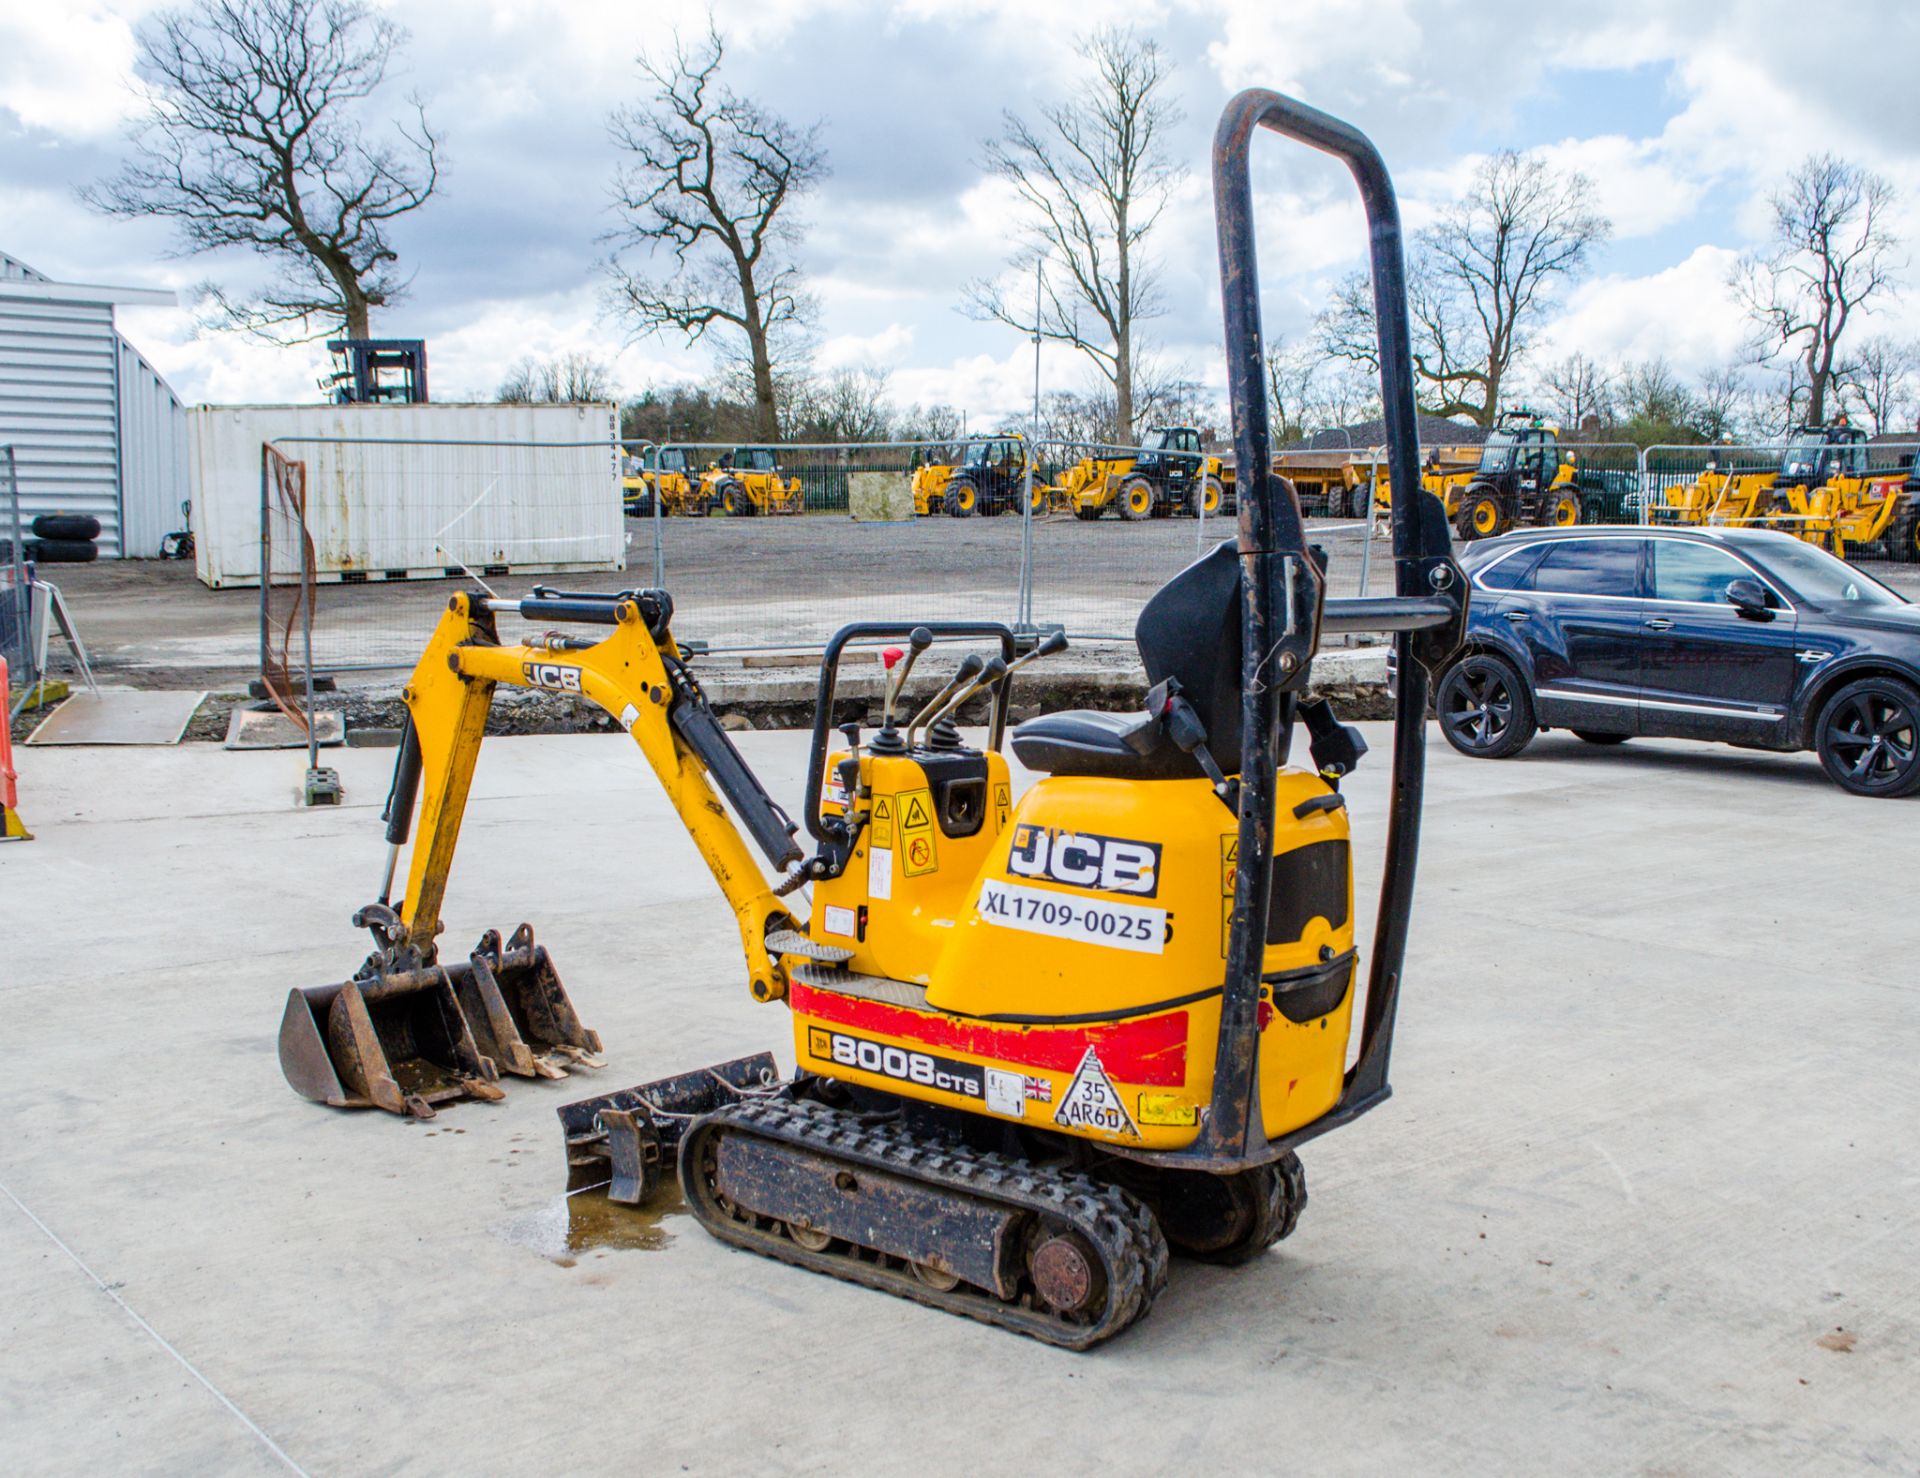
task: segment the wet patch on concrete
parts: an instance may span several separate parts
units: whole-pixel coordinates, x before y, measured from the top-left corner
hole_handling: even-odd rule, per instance
[[[676,1239],[669,1224],[689,1214],[676,1180],[660,1187],[646,1206],[636,1207],[609,1201],[604,1183],[561,1194],[540,1208],[502,1226],[501,1233],[511,1243],[527,1248],[560,1267],[573,1268],[583,1257],[600,1255],[613,1250],[660,1251]]]

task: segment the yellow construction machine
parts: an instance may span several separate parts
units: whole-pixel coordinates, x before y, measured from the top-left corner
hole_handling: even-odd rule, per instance
[[[1234,470],[1220,456],[1203,452],[1200,430],[1192,426],[1161,426],[1148,429],[1139,449],[1100,448],[1067,470],[1060,480],[1059,495],[1079,519],[1094,520],[1110,509],[1132,522],[1180,513],[1214,518],[1233,509]]]
[[[1652,509],[1657,522],[1746,526],[1764,523],[1798,532],[1802,524],[1830,524],[1831,509],[1846,498],[1859,502],[1873,474],[1868,471],[1866,435],[1842,418],[1829,425],[1797,427],[1777,465],[1741,466],[1730,460],[1724,466],[1718,451],[1711,453],[1705,469],[1694,482],[1667,489],[1663,501]],[[1813,507],[1813,494],[1830,486],[1840,497],[1826,500],[1824,512]],[[1826,534],[1815,531],[1815,542],[1826,542]]]
[[[1484,448],[1477,445],[1430,447],[1421,468],[1421,488],[1440,501],[1450,524],[1459,517],[1461,493],[1479,470]],[[1376,505],[1382,514],[1389,512],[1392,505],[1392,479],[1387,469],[1382,465],[1375,486]]]
[[[623,510],[634,516],[652,515],[656,499],[662,513],[689,516],[707,516],[712,506],[687,451],[682,447],[643,447],[638,456],[623,456]]]
[[[498,1095],[496,1049],[530,1072],[562,1069],[598,1052],[530,934],[486,939],[465,965],[440,962],[435,943],[471,777],[494,690],[503,684],[577,696],[613,714],[662,785],[734,915],[750,996],[784,1011],[794,1072],[757,1053],[561,1107],[570,1170],[638,1203],[674,1174],[701,1226],[731,1245],[1080,1350],[1144,1316],[1167,1277],[1169,1250],[1216,1263],[1243,1263],[1291,1232],[1307,1200],[1298,1147],[1383,1103],[1414,890],[1430,678],[1461,643],[1469,592],[1432,499],[1406,499],[1392,511],[1397,595],[1332,601],[1290,485],[1249,478],[1237,531],[1147,601],[1136,634],[1150,689],[1140,713],[1047,713],[1012,731],[1012,751],[1038,779],[1020,793],[1001,748],[1015,670],[1066,645],[1060,636],[1023,650],[1005,626],[932,620],[849,625],[825,649],[798,825],[767,793],[723,731],[673,632],[673,601],[663,590],[453,597],[405,691],[409,716],[388,811],[388,884],[362,916],[378,948],[350,982],[291,994],[280,1044],[288,1079],[311,1098],[423,1112],[449,1094]],[[1248,155],[1257,130],[1272,129],[1340,158],[1355,176],[1368,212],[1391,468],[1406,487],[1418,474],[1399,214],[1380,155],[1350,126],[1277,94],[1250,90],[1231,101],[1216,136],[1214,170],[1237,465],[1270,466]],[[1399,673],[1380,901],[1363,970],[1343,781],[1367,746],[1305,691],[1323,635],[1393,632]],[[880,727],[832,726],[840,660],[852,646],[891,642]],[[980,643],[908,717],[909,678],[938,643]],[[970,702],[987,704],[985,737],[975,743],[955,724]],[[391,885],[418,803],[402,902]]]
[[[995,515],[1020,509],[1020,500],[1027,495],[1029,446],[1025,435],[1011,431],[967,440],[958,449],[958,462],[936,463],[918,468],[910,482],[916,517],[942,513],[955,518]],[[1037,464],[1031,471],[1036,512],[1045,511],[1046,477]]]
[[[804,492],[799,476],[788,476],[780,466],[776,449],[768,446],[744,446],[733,449],[700,474],[701,496],[708,509],[716,508],[732,517],[745,517],[772,514],[798,514],[804,511]]]

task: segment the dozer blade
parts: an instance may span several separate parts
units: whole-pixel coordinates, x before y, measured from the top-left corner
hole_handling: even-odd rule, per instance
[[[279,1057],[288,1083],[303,1096],[336,1107],[374,1107],[419,1118],[433,1117],[433,1104],[466,1096],[494,1100],[502,1098],[493,1061],[480,1053],[445,970],[425,968],[313,988],[296,988],[289,993],[279,1036]]]
[[[498,930],[486,931],[465,965],[449,968],[455,994],[482,1055],[492,1058],[499,1070],[525,1077],[565,1078],[568,1066],[603,1067],[601,1037],[583,1025],[545,948],[535,944],[530,925],[522,923],[503,948]]]
[[[649,1198],[663,1176],[662,1166],[672,1167],[684,1129],[694,1118],[746,1097],[775,1090],[781,1084],[773,1054],[762,1052],[559,1107],[558,1113],[565,1138],[571,1189],[609,1180],[609,1200],[638,1206]]]

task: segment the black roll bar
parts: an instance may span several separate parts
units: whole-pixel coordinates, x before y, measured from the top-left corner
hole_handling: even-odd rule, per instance
[[[1239,544],[1243,587],[1243,758],[1238,819],[1240,868],[1236,880],[1211,1109],[1194,1144],[1183,1152],[1135,1157],[1223,1169],[1271,1161],[1299,1141],[1362,1113],[1388,1095],[1387,1068],[1413,888],[1424,777],[1424,731],[1431,671],[1458,646],[1465,624],[1467,585],[1453,559],[1443,508],[1421,490],[1401,228],[1394,190],[1380,154],[1358,129],[1282,94],[1253,88],[1231,100],[1216,131],[1213,164],[1228,373],[1236,455],[1253,495],[1240,498]],[[1385,866],[1359,1057],[1334,1110],[1296,1134],[1268,1142],[1262,1128],[1257,1077],[1257,1007],[1268,924],[1276,768],[1285,744],[1279,730],[1305,684],[1322,631],[1392,630],[1399,653],[1392,786]],[[1308,549],[1300,505],[1290,483],[1272,473],[1249,158],[1255,129],[1268,128],[1342,160],[1353,174],[1366,208],[1392,503],[1395,597],[1326,603],[1322,572]]]

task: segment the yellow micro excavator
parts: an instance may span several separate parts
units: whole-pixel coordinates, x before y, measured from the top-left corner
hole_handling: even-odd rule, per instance
[[[1010,745],[1036,782],[1017,795],[1002,745],[1015,669],[1064,646],[1060,637],[1024,648],[1005,626],[932,620],[846,626],[824,651],[801,827],[768,795],[724,733],[674,637],[666,591],[537,592],[519,601],[455,594],[405,691],[409,715],[389,804],[387,886],[360,916],[378,947],[352,981],[290,994],[280,1056],[292,1086],[320,1101],[422,1113],[461,1095],[498,1097],[500,1072],[559,1073],[599,1053],[532,935],[487,936],[466,963],[442,964],[435,941],[469,784],[494,688],[503,683],[578,695],[616,716],[662,784],[736,916],[751,996],[787,1007],[795,1072],[782,1076],[771,1052],[741,1057],[561,1107],[569,1169],[638,1204],[675,1174],[698,1222],[723,1242],[1073,1349],[1097,1345],[1144,1315],[1167,1279],[1170,1253],[1240,1264],[1291,1232],[1307,1200],[1298,1147],[1382,1103],[1405,960],[1421,812],[1429,678],[1460,644],[1469,599],[1438,499],[1398,498],[1392,507],[1395,595],[1332,601],[1291,484],[1263,474],[1245,479],[1237,537],[1199,558],[1145,604],[1136,635],[1150,687],[1141,713],[1055,712],[1020,724]],[[1215,137],[1214,173],[1237,467],[1271,467],[1249,171],[1252,137],[1269,128],[1343,160],[1367,209],[1391,472],[1397,487],[1419,486],[1399,214],[1384,162],[1353,127],[1270,91],[1233,99]],[[1353,905],[1348,811],[1340,786],[1367,746],[1304,690],[1323,635],[1391,631],[1399,670],[1380,903],[1364,973]],[[879,729],[831,725],[840,659],[851,644],[892,643]],[[911,670],[938,643],[984,642],[911,717],[901,705]],[[955,719],[976,698],[991,704],[984,742],[970,745]],[[392,884],[417,806],[419,823],[400,903]],[[546,636],[503,637],[509,615]]]

